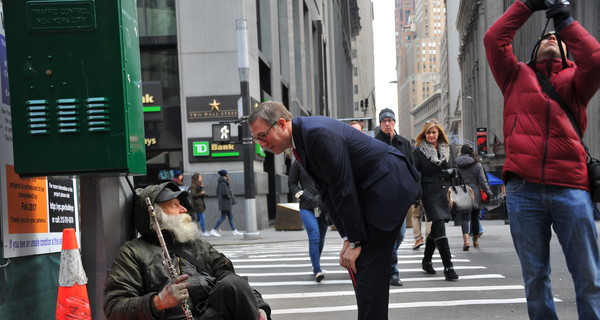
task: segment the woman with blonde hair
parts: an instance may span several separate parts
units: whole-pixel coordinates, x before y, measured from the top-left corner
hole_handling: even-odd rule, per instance
[[[422,265],[423,270],[429,274],[435,274],[436,272],[432,265],[432,257],[436,247],[437,247],[443,262],[445,280],[458,280],[458,276],[454,270],[451,260],[451,255],[445,228],[445,223],[451,220],[450,209],[448,205],[447,191],[450,185],[450,180],[454,174],[454,157],[447,137],[440,123],[433,118],[425,122],[422,129],[416,138],[416,147],[413,152],[414,165],[421,173],[422,204],[428,221],[432,221],[431,231],[427,237]]]

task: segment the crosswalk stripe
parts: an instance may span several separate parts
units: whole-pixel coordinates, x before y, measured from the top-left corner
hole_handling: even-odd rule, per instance
[[[511,290],[522,290],[525,288],[521,285],[504,285],[502,286],[479,286],[457,287],[440,287],[418,288],[412,288],[390,289],[390,294],[403,293],[413,293],[436,292],[462,292],[473,291],[477,292],[482,291]],[[267,300],[284,299],[312,298],[325,297],[354,296],[354,291],[332,291],[330,292],[305,292],[281,294],[263,294],[263,299]]]
[[[309,275],[313,276],[313,272],[309,271],[301,271],[299,272],[288,272],[266,273],[267,272],[259,273],[238,273],[239,275],[251,277],[258,277],[263,276],[267,277],[278,276],[288,276]],[[454,266],[454,270],[469,270],[486,269],[486,266]],[[422,268],[399,268],[400,276],[402,279],[402,273],[411,272],[422,272]],[[345,269],[341,270],[329,270],[325,271],[325,275],[330,274],[346,274],[349,272]]]
[[[312,268],[312,264],[308,263],[309,264],[252,264],[247,260],[232,260],[235,266],[235,269],[248,269],[255,268],[253,269],[262,268],[285,268],[306,267],[308,266]],[[412,261],[398,261],[398,265],[405,264],[421,264],[421,260],[416,260]],[[467,259],[453,259],[452,262],[454,263],[471,262]],[[339,263],[321,263],[321,266],[339,266]],[[432,262],[435,263],[441,263],[442,261],[437,259],[433,259]],[[309,261],[309,258],[304,260]],[[273,260],[276,261],[283,261],[281,260]],[[296,259],[292,261],[297,261]]]
[[[329,280],[318,283],[314,281],[300,281],[262,282],[250,282],[251,287],[285,286],[298,286],[321,285],[348,284],[351,284],[351,280]],[[480,275],[475,275],[459,276],[459,280],[465,280],[488,279],[499,279],[506,278],[502,275],[498,274],[478,274]],[[402,279],[403,282],[431,281],[445,281],[445,277],[428,277],[412,278]]]
[[[477,305],[500,304],[517,304],[526,303],[525,298],[514,298],[510,299],[486,299],[442,301],[419,302],[395,303],[389,304],[390,309],[412,308],[417,307],[435,307],[454,306]],[[304,308],[284,309],[272,310],[272,315],[283,314],[314,313],[348,311],[358,310],[357,309],[356,305],[349,305],[345,306],[323,307]],[[554,298],[554,301],[561,302],[561,300]]]
[[[280,256],[275,258],[258,258],[236,259],[230,259],[234,263],[244,263],[261,262],[284,261],[310,261],[310,256],[294,257],[289,257],[285,255]],[[403,256],[399,255],[397,259],[413,259],[417,258],[419,260],[402,261],[398,261],[398,263],[421,263],[422,255]],[[320,259],[321,261],[326,260],[339,260],[339,256],[321,256]],[[452,259],[452,261],[465,262],[469,262],[469,259]]]

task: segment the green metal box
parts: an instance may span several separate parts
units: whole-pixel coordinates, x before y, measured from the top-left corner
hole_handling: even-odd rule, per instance
[[[25,176],[97,173],[127,173],[146,174],[143,111],[136,0],[64,0],[60,1],[44,0],[3,0],[12,123],[15,172]]]

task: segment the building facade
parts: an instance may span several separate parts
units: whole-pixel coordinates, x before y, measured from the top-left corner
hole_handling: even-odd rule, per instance
[[[218,212],[213,198],[218,170],[227,169],[231,175],[233,192],[240,197],[244,194],[244,164],[240,144],[234,143],[239,137],[237,125],[243,114],[240,108],[240,79],[238,67],[238,45],[235,21],[242,19],[247,22],[250,96],[253,105],[265,100],[282,101],[294,115],[323,115],[335,118],[356,117],[355,102],[368,99],[369,90],[373,88],[372,12],[370,0],[334,1],[277,0],[200,2],[189,0],[138,0],[141,29],[141,45],[144,86],[148,83],[162,87],[164,105],[162,115],[147,114],[146,125],[149,174],[139,182],[150,182],[168,177],[174,169],[183,170],[185,184],[194,172],[202,173],[208,194],[207,212]],[[256,146],[253,164],[256,187],[257,224],[259,229],[267,227],[269,219],[275,219],[276,203],[287,202],[287,171],[291,162],[291,155],[277,156]],[[217,143],[212,140],[212,125],[226,122],[231,123],[230,132],[233,143]],[[233,208],[239,217],[244,217],[245,207]],[[244,218],[236,219],[239,228],[245,230]],[[218,217],[212,214],[207,216],[209,224]]]
[[[409,115],[420,105],[436,93],[436,87],[440,81],[440,70],[441,64],[440,43],[445,30],[446,10],[444,0],[405,0],[396,2],[398,19],[403,21],[397,23],[398,33],[398,64],[397,68],[398,80],[398,105],[399,114]],[[405,137],[415,138],[415,119],[406,116],[399,125],[399,134]]]

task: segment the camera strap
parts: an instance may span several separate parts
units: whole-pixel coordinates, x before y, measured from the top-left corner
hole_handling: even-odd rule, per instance
[[[543,92],[545,92],[552,99],[558,103],[565,112],[573,126],[580,140],[580,141],[589,157],[591,158],[588,147],[584,143],[582,139],[582,134],[578,125],[572,112],[568,107],[565,102],[555,90],[547,77],[542,73],[536,70],[535,71],[536,75]]]

